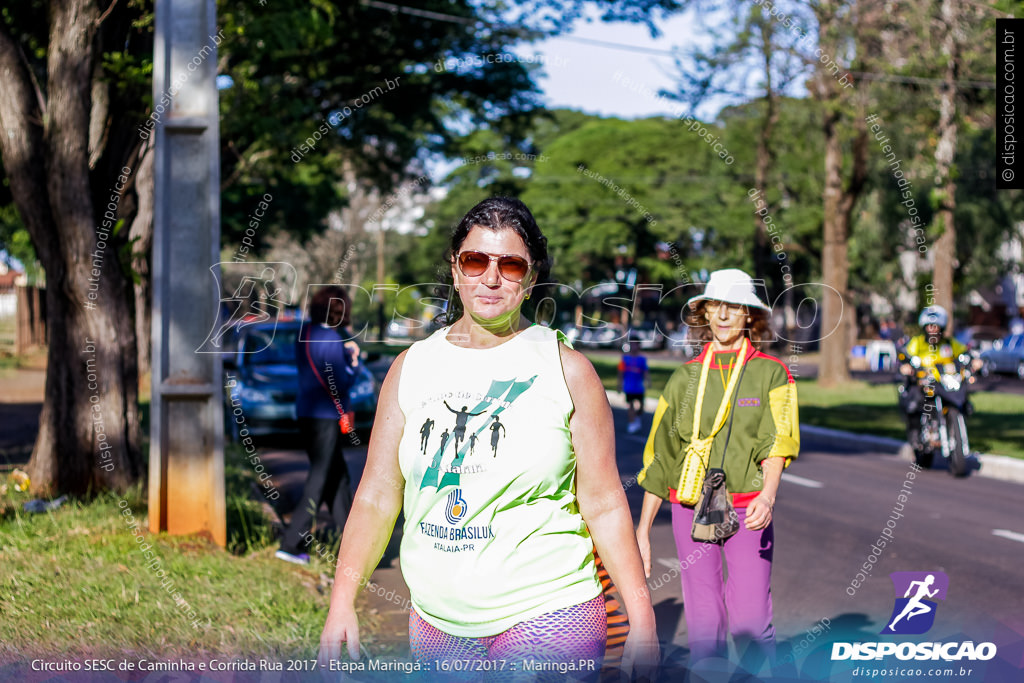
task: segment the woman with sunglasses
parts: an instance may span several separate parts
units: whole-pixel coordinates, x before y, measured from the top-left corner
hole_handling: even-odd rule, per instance
[[[796,385],[785,364],[758,349],[772,338],[768,307],[757,298],[751,277],[739,269],[713,271],[703,294],[689,299],[685,321],[697,338],[706,342],[702,354],[681,366],[668,381],[658,405],[644,453],[644,467],[637,479],[646,491],[636,536],[648,577],[651,569],[650,528],[664,499],[671,502],[672,526],[679,558],[691,664],[708,656],[726,656],[728,634],[732,635],[744,666],[755,675],[765,657],[774,658],[774,637],[770,577],[774,546],[772,514],[782,472],[800,450]],[[725,469],[725,484],[738,515],[739,529],[726,539],[706,542],[693,539],[694,505],[679,499],[685,459],[695,457],[698,443],[706,444],[702,459],[707,467]],[[728,580],[723,579],[723,555],[728,568]]]
[[[452,232],[449,261],[453,285],[446,326],[399,355],[384,382],[364,473],[342,543],[330,610],[321,641],[321,658],[338,658],[344,641],[353,659],[358,655],[359,632],[353,603],[359,588],[377,565],[404,502],[405,519],[400,563],[411,594],[410,645],[419,661],[473,660],[462,676],[471,681],[485,672],[514,679],[530,662],[541,663],[542,679],[564,680],[567,672],[582,680],[596,680],[606,645],[606,609],[593,555],[595,547],[622,593],[632,629],[625,648],[624,665],[649,671],[659,660],[654,618],[629,512],[615,462],[612,416],[601,381],[587,359],[561,342],[557,332],[529,322],[520,310],[538,281],[543,282],[549,267],[547,243],[526,206],[516,199],[491,198],[475,206]],[[428,433],[424,450],[422,426],[430,421],[463,438],[447,440]],[[480,438],[492,448],[474,448]],[[535,665],[525,675],[536,676]]]

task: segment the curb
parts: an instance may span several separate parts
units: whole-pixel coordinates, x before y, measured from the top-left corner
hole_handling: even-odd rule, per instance
[[[982,466],[977,472],[978,475],[1017,483],[1024,484],[1024,461],[1008,456],[989,454],[983,454],[979,456]]]
[[[980,465],[979,469],[974,470],[975,475],[1016,483],[1024,483],[1024,460],[1008,456],[992,454],[977,454]],[[898,453],[906,444],[904,441],[887,437],[849,432],[822,427],[801,425],[801,433],[819,437],[844,441],[884,450],[893,450]]]
[[[801,438],[805,436],[859,445],[897,454],[906,443],[902,440],[875,435],[850,432],[811,425],[801,424]],[[1007,456],[991,454],[980,454],[978,458],[982,467],[974,471],[974,475],[1017,483],[1024,484],[1024,460]],[[626,403],[622,393],[606,389],[606,394],[611,405],[618,408],[626,408]],[[652,414],[657,407],[658,400],[647,396],[644,405],[645,413]]]

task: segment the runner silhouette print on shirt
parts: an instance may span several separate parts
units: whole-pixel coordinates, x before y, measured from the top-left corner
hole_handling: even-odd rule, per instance
[[[422,453],[426,454],[429,437],[431,431],[435,424],[434,420],[428,417],[421,427],[420,431],[421,437],[421,449]]]
[[[454,446],[456,450],[465,439],[467,421],[469,417],[483,414],[487,410],[482,410],[478,412],[468,412],[468,406],[462,406],[461,410],[454,410],[446,401],[442,401],[448,410],[456,415],[456,424],[453,431],[454,439]]]
[[[490,388],[474,407],[463,406],[461,411],[453,409],[442,399],[430,419],[441,420],[450,412],[456,414],[455,435],[446,430],[442,433],[440,446],[433,454],[430,465],[426,468],[419,488],[454,486],[460,486],[463,461],[473,450],[476,442],[484,431],[492,428],[493,419],[508,408],[534,384],[537,374],[526,380],[518,381],[514,378],[507,380],[491,380]],[[442,468],[446,445],[450,439],[456,445],[454,457],[447,467]],[[507,436],[504,424],[500,424],[501,433],[496,438],[492,430],[492,448],[496,457],[495,441],[503,435]],[[460,433],[460,417],[463,413],[464,420]]]
[[[493,422],[490,426],[491,436],[490,442],[493,453],[492,457],[496,457],[497,453],[497,448],[501,434],[498,432],[505,432],[505,426],[501,424],[497,415],[493,415]]]

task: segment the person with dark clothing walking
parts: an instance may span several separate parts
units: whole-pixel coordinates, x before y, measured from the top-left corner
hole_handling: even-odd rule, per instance
[[[298,424],[310,462],[310,471],[298,504],[286,529],[276,558],[298,564],[308,564],[310,555],[302,550],[312,539],[309,531],[321,504],[326,502],[339,532],[344,528],[353,500],[350,484],[350,477],[343,453],[342,423],[345,419],[350,389],[356,379],[359,363],[359,347],[354,341],[346,341],[351,303],[344,289],[337,286],[326,286],[311,298],[307,320],[303,324],[296,342],[296,355],[298,371],[298,391],[296,401]]]

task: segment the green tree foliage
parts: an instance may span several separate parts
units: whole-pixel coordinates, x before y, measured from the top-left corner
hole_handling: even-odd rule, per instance
[[[533,79],[538,66],[511,58],[512,47],[567,30],[589,7],[600,11],[603,20],[642,21],[655,33],[654,19],[678,9],[675,0],[574,0],[568,3],[528,0],[513,3],[434,0],[405,4],[394,12],[373,3],[277,0],[265,5],[249,2],[221,2],[220,20],[227,39],[222,45],[221,73],[232,78],[233,86],[221,92],[224,193],[222,197],[225,239],[237,243],[258,200],[267,191],[274,197],[273,214],[264,224],[264,236],[282,228],[303,237],[321,229],[321,220],[353,192],[352,182],[387,193],[404,178],[420,175],[428,155],[453,152],[453,131],[489,127],[495,134],[518,142],[541,104]]]
[[[670,282],[681,279],[674,265],[659,257],[658,242],[678,243],[688,268],[726,255],[728,239],[718,239],[734,233],[728,215],[742,209],[735,196],[731,198],[718,191],[730,169],[702,138],[682,130],[679,121],[653,118],[634,121],[612,119],[594,120],[554,140],[543,151],[550,160],[538,166],[523,197],[545,229],[558,266],[558,276],[563,282],[583,281],[586,285],[610,278],[621,265],[635,265],[650,282]],[[704,237],[701,245],[694,247],[696,235]],[[722,133],[709,126],[714,138]]]
[[[461,145],[471,163],[461,163],[444,179],[449,194],[430,211],[433,228],[422,242],[425,253],[442,254],[451,229],[463,214],[484,196],[502,194],[521,197],[533,211],[546,235],[556,263],[555,274],[561,282],[580,282],[584,287],[612,277],[621,264],[636,265],[644,282],[668,285],[719,267],[750,267],[755,203],[751,200],[752,174],[761,102],[724,109],[720,116],[723,128],[701,123],[710,139],[720,141],[735,160],[726,164],[696,128],[692,133],[682,120],[654,118],[631,121],[591,116],[563,109],[539,119],[538,129],[527,137],[538,144],[529,149],[534,158],[521,161],[502,159],[504,141],[484,130],[468,135]],[[780,104],[777,182],[767,192],[774,224],[778,226],[794,277],[813,277],[820,270],[821,176],[807,171],[821,155],[820,137],[811,125],[818,115],[816,105],[808,100],[784,99]],[[777,266],[772,281],[781,292],[782,282]]]
[[[769,243],[764,276],[771,296],[776,296],[785,289],[783,265],[789,264],[793,284],[816,281],[821,277],[821,243],[823,179],[819,170],[823,153],[823,142],[820,128],[821,108],[812,99],[778,98],[775,104],[777,115],[772,145],[773,168],[763,194],[780,241]],[[761,98],[748,103],[727,108],[720,113],[730,151],[736,156],[735,186],[729,191],[742,193],[744,201],[743,215],[735,217],[739,238],[749,247],[754,241],[754,226],[750,218],[756,208],[751,192],[756,190],[755,175],[757,148],[765,105]],[[743,267],[754,267],[748,259]]]

